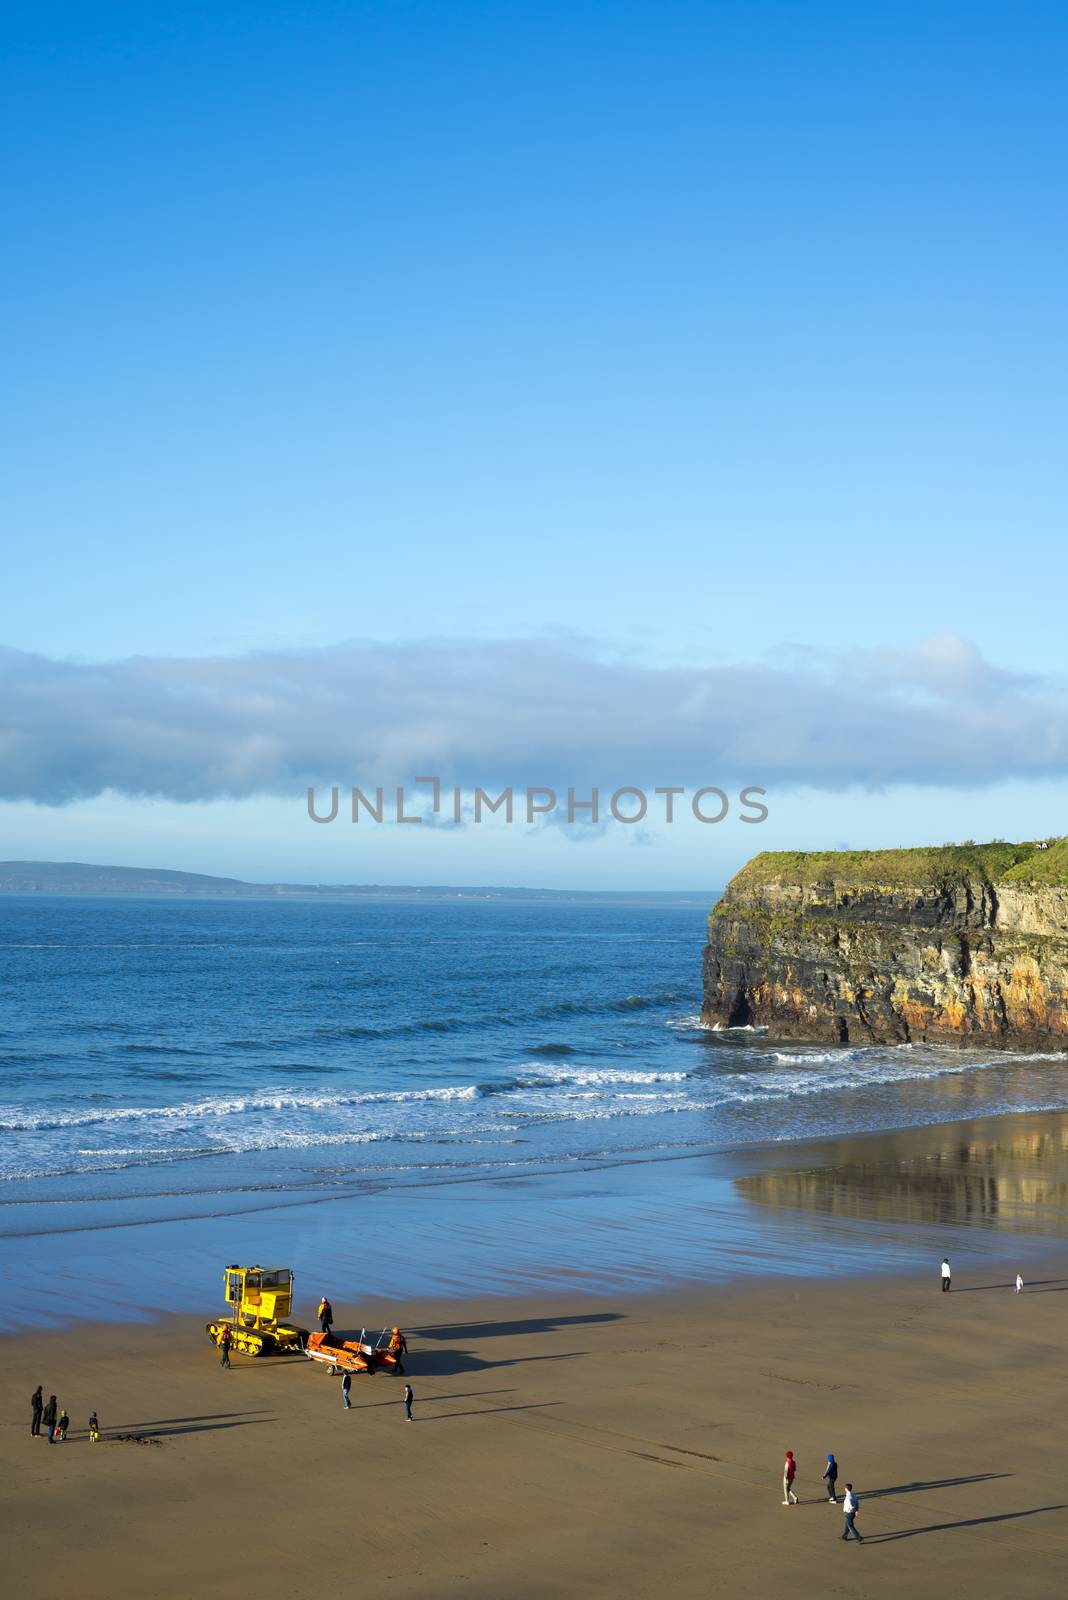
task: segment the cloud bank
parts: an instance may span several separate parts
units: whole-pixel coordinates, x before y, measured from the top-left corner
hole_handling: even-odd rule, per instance
[[[185,659],[142,656],[103,664],[66,662],[0,649],[0,799],[57,805],[110,792],[186,802],[265,795],[302,795],[307,785],[393,785],[425,773],[462,785],[727,784],[835,789],[905,784],[981,787],[1005,778],[1050,778],[1068,774],[1068,705],[1061,684],[997,669],[955,635],[940,635],[912,648],[829,655],[793,648],[772,664],[663,667],[608,661],[579,646],[550,641],[350,643],[324,649]]]

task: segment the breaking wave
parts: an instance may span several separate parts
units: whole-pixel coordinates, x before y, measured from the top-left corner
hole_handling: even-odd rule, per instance
[[[906,1087],[936,1095],[939,1079],[996,1079],[1009,1102],[1025,1083],[1033,1099],[1049,1099],[1042,1076],[1044,1063],[1065,1063],[1061,1052],[1037,1052],[1017,1057],[965,1053],[946,1048],[860,1046],[821,1049],[805,1046],[778,1049],[723,1047],[710,1061],[707,1050],[679,1042],[697,1058],[674,1065],[584,1064],[574,1056],[534,1054],[510,1073],[488,1081],[387,1089],[292,1086],[234,1094],[191,1097],[158,1104],[100,1104],[100,1091],[87,1091],[81,1104],[0,1107],[0,1130],[5,1136],[0,1176],[97,1171],[262,1152],[294,1152],[383,1144],[508,1143],[536,1128],[545,1159],[554,1158],[553,1127],[639,1118],[690,1117],[686,1139],[727,1142],[763,1127],[769,1139],[812,1124],[808,1107],[817,1106],[833,1131],[847,1107],[849,1117],[879,1094]],[[917,1120],[929,1120],[930,1098],[912,1103]]]

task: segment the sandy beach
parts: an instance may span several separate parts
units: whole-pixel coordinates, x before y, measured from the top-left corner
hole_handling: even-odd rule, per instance
[[[940,1294],[937,1259],[915,1279],[777,1282],[608,1302],[579,1295],[406,1306],[416,1421],[405,1425],[397,1377],[357,1378],[350,1413],[342,1410],[339,1382],[302,1358],[220,1365],[197,1320],[179,1317],[140,1327],[91,1326],[6,1338],[0,1348],[7,1564],[14,1591],[32,1600],[281,1593],[307,1599],[341,1592],[412,1597],[699,1596],[783,1590],[850,1596],[1051,1596],[1061,1593],[1068,1542],[1068,1496],[1063,1489],[1065,1265],[1036,1269],[1017,1298],[1007,1269],[957,1275],[951,1295]],[[841,1543],[842,1513],[828,1505],[818,1476],[829,1448],[860,1493],[864,1546]],[[30,1438],[29,1394],[38,1381],[70,1407],[73,1429],[63,1446]],[[798,1507],[781,1506],[781,1461],[788,1446],[799,1458]],[[95,1406],[105,1435],[90,1445],[84,1423]],[[337,1304],[342,1325],[356,1308]]]

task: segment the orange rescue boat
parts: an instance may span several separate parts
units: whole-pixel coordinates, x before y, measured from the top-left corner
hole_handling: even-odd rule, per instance
[[[327,1366],[331,1375],[346,1372],[357,1374],[379,1371],[403,1372],[398,1355],[379,1342],[372,1344],[366,1340],[364,1329],[359,1340],[343,1340],[328,1333],[313,1333],[308,1335],[303,1351],[308,1358]]]

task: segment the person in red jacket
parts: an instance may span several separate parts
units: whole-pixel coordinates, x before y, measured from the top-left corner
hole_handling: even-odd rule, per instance
[[[783,1505],[798,1504],[798,1498],[793,1487],[796,1475],[796,1462],[792,1451],[787,1449],[784,1466],[783,1489],[784,1496]]]

